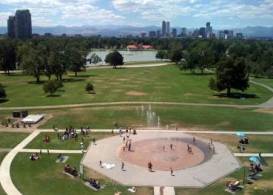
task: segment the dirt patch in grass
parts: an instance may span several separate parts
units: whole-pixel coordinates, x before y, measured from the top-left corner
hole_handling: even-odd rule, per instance
[[[264,189],[273,189],[273,181],[265,180],[260,180],[254,184],[254,188],[257,187],[255,188]]]
[[[256,112],[265,113],[269,114],[273,114],[273,108],[269,108],[265,109],[258,109],[254,111]]]
[[[148,95],[146,93],[137,91],[130,91],[126,93],[126,95],[131,96],[143,96]]]

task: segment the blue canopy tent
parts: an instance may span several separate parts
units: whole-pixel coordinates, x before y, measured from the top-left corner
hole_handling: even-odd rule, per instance
[[[249,158],[249,162],[250,160],[251,162],[256,164],[257,165],[261,164],[260,160],[258,156],[252,156]]]
[[[235,135],[241,138],[242,138],[246,137],[246,133],[242,131],[238,131],[238,133],[237,131]]]

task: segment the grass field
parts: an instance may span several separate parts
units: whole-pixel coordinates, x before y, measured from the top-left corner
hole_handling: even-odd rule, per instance
[[[79,74],[79,77],[75,78],[72,73],[65,77],[64,87],[58,91],[54,97],[47,97],[42,90],[42,85],[34,83],[34,78],[30,76],[23,76],[19,73],[10,76],[0,75],[0,82],[5,86],[8,97],[8,101],[0,104],[4,107],[11,106],[33,106],[50,105],[71,104],[97,102],[128,101],[159,101],[182,102],[205,103],[247,104],[256,104],[261,103],[269,99],[273,94],[260,86],[253,85],[245,92],[249,94],[256,94],[257,98],[237,99],[231,98],[227,98],[215,96],[215,92],[208,88],[209,79],[215,75],[193,75],[189,73],[180,71],[177,67],[171,65],[162,67],[146,68],[120,69],[116,70],[110,69],[91,70]],[[95,87],[96,94],[87,94],[84,89],[88,81],[92,82]],[[48,78],[41,77],[44,82]]]
[[[253,79],[254,81],[262,83],[267,85],[273,88],[273,79],[269,79],[261,78],[258,79],[257,78]]]
[[[26,133],[14,133],[0,132],[1,139],[0,140],[0,148],[12,148],[14,147],[19,143],[26,137],[27,137],[28,134]]]
[[[147,116],[148,106],[145,106],[143,112],[141,106],[128,106],[120,107],[114,107],[76,108],[75,109],[53,110],[47,111],[55,116],[39,128],[51,128],[55,126],[59,128],[65,128],[71,126],[79,128],[89,126],[92,128],[113,128],[116,121],[119,126],[126,127],[126,126],[141,127],[145,127],[153,125],[157,127],[158,123],[158,117],[160,118],[160,127],[165,128],[167,125],[172,128],[179,127],[184,127],[188,128],[193,127],[217,130],[237,130],[239,129],[253,131],[272,130],[273,126],[273,114],[267,113],[261,113],[254,110],[248,109],[217,108],[207,107],[181,106],[152,106],[151,109],[155,114],[152,121]]]
[[[94,137],[96,141],[97,140],[112,136],[112,134],[108,133],[91,133],[87,136],[85,136],[79,135],[78,139],[76,140],[74,139],[62,141],[57,138],[57,134],[55,133],[41,133],[25,148],[38,149],[42,149],[40,148],[47,149],[55,149],[74,150],[79,150],[81,149],[80,146],[81,141],[84,140],[83,142],[86,150],[87,146],[88,147]],[[46,135],[50,137],[50,143],[46,144],[43,141]]]
[[[0,163],[1,163],[6,154],[5,152],[0,152]],[[1,185],[0,186],[0,195],[6,195],[6,194],[3,189]]]
[[[131,194],[127,190],[128,187],[119,185],[111,182],[108,180],[100,180],[101,183],[106,185],[105,189],[98,192],[93,191],[84,185],[80,179],[72,179],[62,173],[64,164],[58,164],[55,162],[57,157],[56,155],[50,155],[44,154],[40,160],[34,162],[29,160],[29,154],[18,154],[12,164],[11,171],[12,178],[15,184],[18,188],[23,194],[34,195],[49,195],[61,195],[59,194],[72,195],[78,194],[85,195],[112,195],[118,191],[122,192],[122,195],[127,195]],[[79,167],[81,155],[70,155],[67,163],[72,166]],[[152,190],[149,188],[141,188],[134,194],[139,195],[152,195]]]

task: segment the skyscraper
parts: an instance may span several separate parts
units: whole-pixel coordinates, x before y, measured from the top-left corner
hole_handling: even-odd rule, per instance
[[[7,23],[8,31],[8,37],[11,38],[15,38],[15,17],[14,16],[10,16],[8,19]]]
[[[211,38],[212,36],[212,28],[209,21],[208,23],[207,21],[206,26],[206,38]]]
[[[166,22],[164,21],[162,21],[162,36],[165,37],[166,35],[167,29]]]
[[[175,38],[177,37],[177,30],[178,29],[174,28],[172,30],[172,37]]]
[[[170,36],[170,22],[168,20],[166,23],[166,36]]]
[[[27,38],[31,38],[32,34],[32,30],[31,15],[29,11],[30,10],[17,10],[15,16],[15,32],[16,38],[23,39]]]

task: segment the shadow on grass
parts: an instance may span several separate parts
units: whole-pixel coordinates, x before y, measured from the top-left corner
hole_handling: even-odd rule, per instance
[[[29,81],[26,83],[30,84],[41,85],[45,83],[47,81],[42,81],[38,82],[34,81]]]
[[[73,78],[84,78],[95,77],[98,75],[92,74],[87,74],[83,75],[79,75],[76,77],[71,75],[68,77]]]
[[[62,95],[58,94],[52,94],[50,95],[45,96],[48,97],[52,97],[52,98],[56,97],[60,97]]]
[[[229,96],[228,97],[226,93],[221,93],[213,95],[221,98],[225,98],[240,99],[251,99],[258,98],[260,97],[255,94],[250,94],[235,92],[234,92]]]
[[[0,104],[3,103],[10,101],[9,100],[5,98],[6,99],[1,98],[3,99],[0,98]]]
[[[215,73],[211,73],[207,72],[202,73],[200,72],[201,73],[197,72],[195,73],[182,71],[181,74],[181,75],[190,76],[210,76],[215,75]]]

